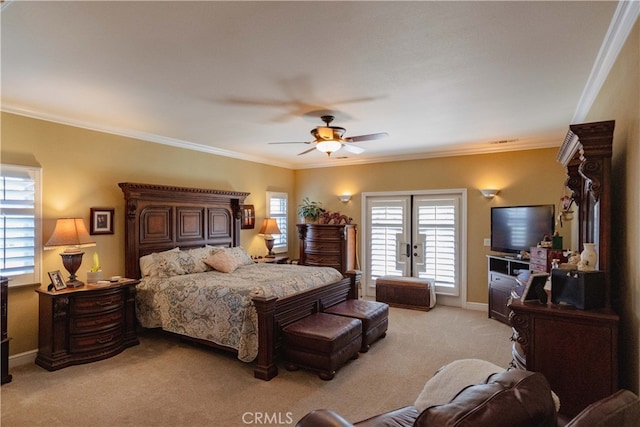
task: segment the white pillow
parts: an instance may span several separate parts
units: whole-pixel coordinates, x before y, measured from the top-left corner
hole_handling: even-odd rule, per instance
[[[157,253],[154,253],[141,257],[139,261],[141,273],[142,277],[149,276],[156,274],[154,256],[159,254]],[[161,254],[165,254],[178,252],[179,248],[177,247],[170,250],[159,253]]]
[[[238,266],[246,265],[250,265],[254,264],[254,260],[250,256],[242,247],[238,246],[239,247],[224,248],[223,250],[229,254],[229,255],[235,259]]]
[[[482,383],[492,374],[506,371],[507,370],[490,362],[478,359],[461,359],[450,363],[439,369],[436,373],[425,385],[422,391],[413,405],[421,412],[427,408],[436,405],[440,405],[448,403],[465,387]]]

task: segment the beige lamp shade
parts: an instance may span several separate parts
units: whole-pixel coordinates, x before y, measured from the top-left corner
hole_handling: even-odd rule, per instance
[[[53,233],[47,242],[44,246],[44,249],[53,249],[56,247],[65,246],[69,247],[65,252],[77,252],[79,247],[95,246],[95,241],[93,241],[88,232],[82,218],[62,218],[57,220],[55,228]]]
[[[275,218],[265,218],[259,233],[265,235],[281,234],[281,231],[278,226]]]

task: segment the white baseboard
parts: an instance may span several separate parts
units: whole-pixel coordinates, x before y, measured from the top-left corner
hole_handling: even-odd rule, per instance
[[[37,355],[38,349],[33,350],[14,355],[9,357],[9,369],[15,367],[34,363]]]
[[[479,311],[486,311],[488,314],[488,304],[484,303],[468,302],[466,302],[465,307],[467,309]]]

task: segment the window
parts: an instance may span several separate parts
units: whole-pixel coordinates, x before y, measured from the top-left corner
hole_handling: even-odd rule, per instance
[[[267,192],[266,216],[270,218],[275,218],[281,233],[278,235],[274,235],[274,252],[279,253],[283,253],[288,251],[288,241],[287,237],[288,227],[288,218],[287,214],[288,208],[288,194],[281,192]]]
[[[9,165],[2,164],[1,168],[0,185],[0,275],[8,277],[10,286],[40,283],[40,253],[41,247],[40,240],[41,196],[40,192],[41,170],[37,168]]]

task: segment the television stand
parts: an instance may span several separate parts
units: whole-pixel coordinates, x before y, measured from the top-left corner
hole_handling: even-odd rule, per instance
[[[514,256],[504,255],[487,255],[488,265],[488,289],[489,295],[488,316],[509,325],[509,315],[510,311],[507,305],[511,295],[511,291],[518,285],[516,278],[522,271],[530,271],[530,265],[528,261],[524,260],[517,260]]]

